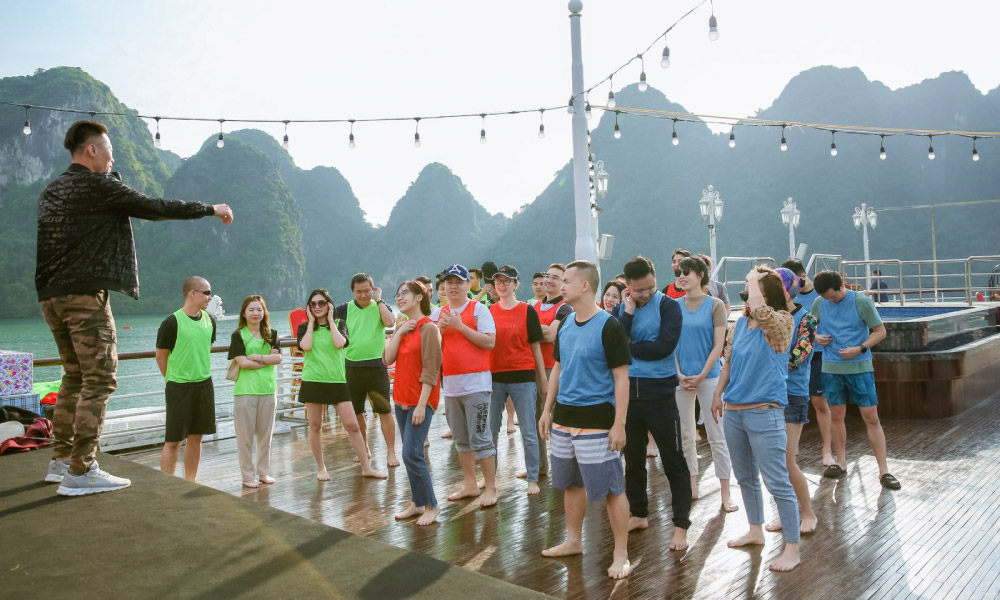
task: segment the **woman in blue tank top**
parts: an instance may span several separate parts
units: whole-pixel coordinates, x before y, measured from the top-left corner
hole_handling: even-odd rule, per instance
[[[679,383],[675,395],[680,417],[682,445],[690,474],[693,498],[698,498],[698,459],[696,444],[695,402],[700,403],[702,415],[708,415],[719,379],[721,355],[725,339],[727,317],[723,301],[706,294],[709,278],[709,268],[699,257],[687,257],[679,263],[680,274],[676,281],[677,287],[686,293],[679,300],[683,320],[682,331],[675,353]],[[712,454],[716,476],[719,480],[722,509],[728,513],[739,509],[731,500],[730,485],[731,462],[722,423],[706,418],[705,427]]]
[[[744,313],[731,330],[724,353],[725,361],[712,405],[712,419],[721,420],[725,409],[724,429],[735,474],[738,480],[750,527],[748,533],[728,542],[729,547],[764,544],[764,509],[759,473],[777,505],[782,523],[799,523],[798,503],[790,481],[785,459],[786,437],[783,408],[787,403],[787,355],[793,336],[793,318],[787,311],[786,296],[781,278],[767,267],[757,267],[747,274],[747,298]],[[784,528],[785,550],[769,567],[772,571],[789,571],[799,564],[799,531],[797,527]]]

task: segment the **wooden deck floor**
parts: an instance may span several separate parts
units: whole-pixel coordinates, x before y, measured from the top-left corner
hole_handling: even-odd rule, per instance
[[[565,559],[545,559],[538,553],[564,538],[562,495],[542,479],[542,494],[528,498],[524,482],[513,477],[521,464],[519,435],[500,438],[499,502],[496,508],[481,510],[475,502],[448,503],[444,498],[462,480],[452,442],[439,438],[445,426],[443,416],[434,418],[429,453],[432,475],[443,510],[439,524],[428,528],[393,521],[392,514],[408,502],[409,491],[404,467],[392,469],[388,481],[362,480],[341,427],[326,431],[326,462],[333,481],[316,483],[314,466],[302,428],[275,438],[272,454],[272,473],[279,483],[256,491],[241,488],[234,439],[206,444],[198,480],[205,485],[358,534],[428,555],[561,598],[1000,598],[1000,502],[994,489],[1000,474],[1000,395],[948,421],[885,421],[891,471],[902,481],[902,491],[883,492],[861,420],[848,418],[848,475],[839,481],[822,479],[818,429],[808,428],[803,437],[800,463],[806,471],[820,523],[816,532],[802,538],[803,563],[792,573],[774,575],[765,566],[781,550],[781,534],[767,534],[767,546],[747,551],[726,548],[725,540],[746,531],[745,513],[720,514],[718,482],[713,477],[707,443],[699,444],[702,498],[694,503],[689,551],[674,554],[666,550],[670,534],[670,492],[658,462],[651,464],[650,529],[629,535],[629,553],[636,570],[626,581],[610,582],[604,572],[611,559],[612,542],[602,503],[591,503],[585,524],[584,556]],[[376,426],[369,421],[375,459],[384,466],[385,449]],[[158,449],[127,455],[131,459],[155,468],[158,464]],[[733,499],[742,504],[736,485]],[[776,514],[771,503],[767,516]]]

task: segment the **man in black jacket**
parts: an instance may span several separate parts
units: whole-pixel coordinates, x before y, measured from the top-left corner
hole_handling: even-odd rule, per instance
[[[117,389],[116,329],[108,298],[112,290],[139,299],[139,289],[136,257],[130,217],[152,220],[185,219],[217,216],[228,226],[234,215],[228,206],[151,198],[122,183],[117,173],[110,173],[114,162],[112,144],[102,123],[84,119],[73,124],[65,136],[64,147],[71,152],[72,163],[66,171],[46,187],[39,198],[36,272],[35,281],[41,309],[56,341],[64,371],[53,420],[54,454],[44,481],[61,484],[56,493],[67,496],[79,496],[122,489],[132,483],[128,479],[116,477],[99,468],[95,458],[109,396]]]

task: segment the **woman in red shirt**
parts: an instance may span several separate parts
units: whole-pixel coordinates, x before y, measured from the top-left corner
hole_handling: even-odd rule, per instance
[[[398,521],[418,516],[417,525],[428,525],[434,522],[440,511],[424,456],[424,448],[433,415],[439,400],[439,380],[442,358],[440,333],[435,323],[429,319],[431,297],[419,282],[407,280],[398,287],[395,297],[397,308],[409,318],[398,325],[383,354],[385,365],[396,363],[392,397],[395,404],[395,414],[402,441],[402,456],[411,488],[412,500],[407,508],[394,516]]]

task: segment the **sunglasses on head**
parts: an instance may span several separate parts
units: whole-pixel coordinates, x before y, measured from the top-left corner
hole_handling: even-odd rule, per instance
[[[318,301],[311,301],[309,302],[309,306],[313,308],[320,308],[324,307],[328,304],[326,300],[320,300]]]

